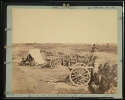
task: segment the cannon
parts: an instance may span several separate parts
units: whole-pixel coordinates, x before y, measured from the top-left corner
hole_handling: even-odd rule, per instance
[[[93,69],[93,67],[91,66],[87,66],[86,64],[79,62],[75,64],[73,64],[73,65],[69,67],[70,72],[69,77],[71,83],[76,86],[84,86],[88,85],[89,81],[90,83],[91,77],[91,73]]]
[[[54,68],[55,68],[59,65],[61,64],[61,60],[60,57],[50,56],[46,56],[45,60],[46,62],[44,64],[45,67],[49,67],[53,69]]]
[[[69,79],[72,84],[76,86],[84,86],[88,85],[88,84],[91,80],[93,74],[94,64],[94,60],[98,57],[93,55],[93,54],[90,56],[83,56],[76,54],[64,54],[60,56],[61,60],[60,60],[62,65],[67,66],[70,71],[69,75]]]
[[[99,57],[93,55],[93,54],[89,56],[87,55],[88,56],[83,56],[76,54],[63,54],[65,55],[61,56],[62,65],[70,67],[68,66],[70,66],[79,62],[86,64],[88,66],[94,66],[94,60]]]
[[[53,69],[54,68],[55,68],[61,64],[61,58],[54,53],[56,52],[53,52],[49,50],[50,51],[45,51],[44,53],[45,59],[44,57],[45,63],[41,65],[43,66],[41,67],[48,67]]]

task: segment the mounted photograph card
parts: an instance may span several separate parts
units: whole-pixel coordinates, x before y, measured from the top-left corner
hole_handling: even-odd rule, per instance
[[[122,34],[122,6],[72,6],[69,4],[62,4],[62,6],[7,6],[7,27],[6,29],[7,33],[6,56],[6,92],[5,90],[6,97],[86,97],[96,97],[101,98],[107,97],[118,98],[122,98]]]

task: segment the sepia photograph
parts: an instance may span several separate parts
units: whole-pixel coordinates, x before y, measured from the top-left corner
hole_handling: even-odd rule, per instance
[[[28,8],[12,8],[12,25],[13,29],[12,34],[12,93],[15,94],[118,94],[118,61],[117,63],[118,57],[118,33],[117,24],[118,24],[117,20],[118,14],[117,10],[102,10],[98,9],[94,10],[92,9],[87,10],[83,9],[82,10],[74,9],[40,9],[36,8],[34,9]]]

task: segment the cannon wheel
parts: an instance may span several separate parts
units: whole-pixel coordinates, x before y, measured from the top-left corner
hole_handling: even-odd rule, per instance
[[[51,60],[50,63],[50,67],[52,68],[56,68],[58,63],[57,62],[56,60]]]
[[[70,78],[71,83],[76,86],[85,86],[89,83],[91,78],[91,74],[89,70],[85,67],[81,66],[76,66],[78,67],[74,67],[71,71],[69,76]],[[84,64],[83,63],[83,65],[84,65]]]
[[[57,58],[57,65],[61,65],[61,58]]]

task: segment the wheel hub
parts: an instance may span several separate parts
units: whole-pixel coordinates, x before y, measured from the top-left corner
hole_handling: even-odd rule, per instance
[[[82,74],[78,74],[78,78],[82,78]]]

